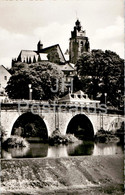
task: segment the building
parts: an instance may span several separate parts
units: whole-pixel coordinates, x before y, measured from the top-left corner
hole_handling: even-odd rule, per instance
[[[84,52],[89,52],[90,50],[90,45],[88,37],[87,38],[85,30],[82,30],[82,28],[81,24],[79,20],[78,19],[75,23],[74,29],[75,30],[71,31],[71,37],[69,41],[69,50],[67,49],[64,55],[59,44],[54,45],[44,48],[42,43],[40,40],[37,45],[37,50],[21,50],[21,51],[18,57],[12,60],[12,65],[13,67],[15,62],[20,62],[29,63],[27,64],[43,61],[49,61],[57,64],[62,65],[66,64],[67,62],[75,64],[79,58],[83,53]]]
[[[58,44],[44,48],[43,49],[43,45],[40,40],[37,45],[37,49],[36,51],[32,50],[21,50],[21,51],[18,57],[16,58],[18,59],[13,59],[12,62],[12,68],[16,62],[22,62],[27,63],[29,64],[38,62],[43,61],[48,61],[61,65],[61,64],[65,64],[66,62],[65,58],[61,49],[59,45],[60,44]]]
[[[92,100],[88,97],[89,96],[82,91],[80,90],[74,93],[69,93],[65,96],[64,96],[58,100],[59,103],[64,104],[69,104],[84,105],[85,107],[89,106],[89,107],[94,105],[98,106],[100,102],[101,101],[96,100]]]
[[[68,58],[68,54],[66,55],[64,55],[59,45],[60,44],[58,44],[44,48],[43,49],[43,45],[40,40],[37,45],[37,49],[36,51],[30,50],[22,50],[17,58],[12,60],[12,67],[13,67],[15,63],[20,62],[27,63],[29,64],[43,61],[47,61],[55,63],[60,66],[58,67],[64,72],[65,78],[65,82],[67,85],[70,84],[71,81],[75,73],[75,69],[73,64],[70,63]],[[67,56],[67,58],[68,60],[65,59],[65,56]]]
[[[62,71],[64,72],[65,80],[66,83],[69,84],[71,83],[71,81],[73,78],[75,74],[75,71],[74,64],[68,63],[64,65],[61,65],[59,66]]]
[[[12,68],[16,62],[20,62],[27,63],[29,64],[43,61],[47,61],[55,63],[59,65],[60,69],[64,72],[65,78],[65,82],[68,84],[70,84],[72,79],[76,72],[75,69],[74,65],[77,61],[79,57],[84,53],[82,52],[89,52],[90,50],[90,46],[89,41],[87,36],[86,38],[86,32],[82,30],[82,27],[79,20],[78,19],[75,23],[75,26],[73,31],[71,32],[71,36],[69,44],[69,50],[67,49],[64,55],[59,44],[54,45],[44,48],[42,43],[40,40],[37,45],[37,50],[22,50],[17,58],[12,60]]]
[[[79,20],[78,19],[75,23],[75,26],[73,31],[71,31],[71,36],[69,44],[69,61],[74,64],[76,63],[78,59],[82,54],[84,52],[89,52],[90,50],[90,46],[89,41],[87,36],[86,38],[86,32],[82,30],[82,28],[81,24]]]
[[[9,80],[11,75],[6,68],[2,65],[0,67],[0,101],[4,100],[7,96],[6,92],[5,91],[6,85],[7,87],[7,83]]]

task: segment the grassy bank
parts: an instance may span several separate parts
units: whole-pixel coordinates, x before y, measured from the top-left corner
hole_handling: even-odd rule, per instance
[[[2,172],[1,170],[2,178],[1,176],[2,195],[7,194],[11,195],[12,194],[35,194],[57,194],[55,195],[62,194],[75,194],[73,195],[82,194],[88,195],[91,194],[103,194],[101,195],[109,194],[122,195],[123,193],[122,189],[123,179],[123,156],[115,155],[117,156],[91,156],[75,157],[65,158],[51,159],[47,158],[41,159],[24,159],[2,160],[1,162]]]

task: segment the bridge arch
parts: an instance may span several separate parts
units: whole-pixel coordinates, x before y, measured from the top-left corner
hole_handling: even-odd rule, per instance
[[[70,133],[73,134],[80,139],[84,139],[91,140],[94,138],[94,128],[92,123],[90,119],[84,114],[77,114],[71,118],[68,124],[67,128],[66,133]]]
[[[43,139],[43,140],[47,140],[48,138],[48,131],[47,126],[45,122],[42,117],[36,114],[34,114],[30,112],[26,112],[26,113],[21,114],[16,120],[13,125],[11,132],[11,135],[17,135],[28,138],[29,137],[39,137]]]

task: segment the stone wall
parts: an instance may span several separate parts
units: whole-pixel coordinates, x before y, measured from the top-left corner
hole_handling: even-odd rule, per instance
[[[80,114],[87,116],[93,126],[94,134],[101,128],[101,115],[98,113],[90,113],[78,111],[72,111],[68,112],[65,108],[64,110],[57,112],[52,111],[54,110],[39,112],[41,113],[37,113],[43,120],[45,122],[48,133],[48,136],[51,136],[52,132],[56,129],[58,129],[62,132],[61,133],[65,135],[67,130],[68,125],[72,118],[77,115]],[[18,109],[11,109],[3,110],[2,108],[1,113],[1,124],[3,128],[7,133],[7,136],[10,136],[14,124],[18,118],[20,116],[24,113],[29,112],[28,110],[23,109],[19,112],[18,113]],[[103,129],[106,130],[114,130],[119,128],[122,122],[123,120],[124,122],[124,118],[122,115],[112,114],[103,114]]]

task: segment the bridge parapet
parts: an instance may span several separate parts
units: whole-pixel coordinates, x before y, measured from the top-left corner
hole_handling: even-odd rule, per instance
[[[66,103],[68,104],[61,104],[57,102],[53,102],[49,103],[48,101],[34,101],[30,100],[30,101],[20,101],[15,102],[15,100],[12,104],[12,102],[6,103],[1,103],[0,108],[2,110],[10,110],[17,109],[18,111],[20,110],[24,110],[29,109],[30,111],[37,110],[37,108],[40,112],[40,110],[44,111],[49,112],[59,109],[57,110],[62,111],[66,110],[68,112],[69,110],[69,112],[73,110],[77,110],[85,111],[96,114],[97,113],[116,114],[120,115],[124,115],[124,111],[123,110],[109,109],[107,108],[109,107],[94,107],[94,105],[90,105],[76,104]]]
[[[40,116],[44,121],[47,127],[49,137],[51,135],[53,131],[57,128],[61,131],[62,134],[65,134],[67,130],[67,127],[71,119],[76,115],[77,115],[81,114],[86,116],[91,122],[93,126],[94,131],[94,135],[103,125],[103,129],[107,130],[111,130],[111,127],[115,128],[115,125],[110,126],[111,122],[113,125],[113,120],[117,121],[117,118],[119,118],[120,124],[124,119],[123,111],[111,110],[107,110],[107,113],[104,113],[105,110],[103,110],[97,107],[96,108],[90,107],[84,107],[83,105],[65,104],[61,105],[55,102],[47,103],[49,102],[43,102],[45,103],[39,102],[35,102],[34,104],[30,102],[26,103],[27,102],[17,103],[19,102],[14,102],[12,103],[2,103],[1,106],[1,124],[6,131],[8,132],[8,136],[12,135],[11,134],[12,128],[15,122],[18,118],[20,116],[25,113],[30,112],[31,112]]]

